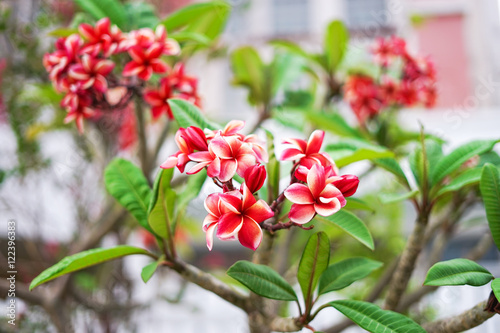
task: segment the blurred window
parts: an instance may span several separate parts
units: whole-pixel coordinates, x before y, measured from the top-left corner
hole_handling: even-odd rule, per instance
[[[276,35],[303,34],[309,32],[309,7],[308,0],[272,0],[272,11],[274,27],[274,32]]]
[[[372,25],[377,24],[384,26],[388,25],[386,12],[386,4],[385,0],[343,0],[345,1],[347,16],[347,23],[350,29],[359,29],[364,28],[368,25]]]

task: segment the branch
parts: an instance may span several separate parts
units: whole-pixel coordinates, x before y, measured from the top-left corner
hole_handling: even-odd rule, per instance
[[[210,274],[202,271],[195,267],[178,259],[173,264],[172,269],[179,273],[182,277],[206,290],[210,291],[232,304],[247,312],[253,310],[253,307],[249,301],[250,298],[234,290]]]
[[[136,97],[135,104],[135,110],[137,121],[137,129],[139,141],[139,156],[142,170],[147,179],[149,180],[149,166],[147,144],[147,140],[145,130],[144,110],[143,110],[140,97]]]
[[[273,319],[270,324],[270,328],[272,331],[283,332],[295,332],[299,331],[303,327],[297,322],[299,321],[295,318],[285,318],[280,317]]]
[[[416,261],[424,245],[423,240],[428,220],[429,212],[420,212],[413,231],[409,238],[390,283],[384,306],[385,309],[394,310],[397,306],[401,297],[405,291],[410,278],[415,267]]]
[[[456,316],[424,324],[423,327],[428,333],[452,333],[465,331],[472,328],[478,326],[491,317],[495,314],[484,310],[486,306],[487,302],[483,301],[472,308]]]

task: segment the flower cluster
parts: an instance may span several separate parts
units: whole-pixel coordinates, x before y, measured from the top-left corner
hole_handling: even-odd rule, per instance
[[[185,173],[193,174],[205,169],[214,182],[222,188],[222,193],[212,193],[205,199],[205,207],[208,213],[203,223],[208,249],[212,249],[214,232],[220,240],[238,240],[244,246],[254,250],[259,246],[262,239],[262,229],[276,230],[304,224],[312,220],[316,214],[327,216],[334,214],[346,204],[345,198],[354,194],[359,182],[355,175],[340,175],[334,163],[328,154],[320,151],[324,136],[324,131],[314,131],[309,140],[293,139],[283,140],[287,146],[281,157],[281,161],[295,161],[289,186],[270,206],[262,199],[254,197],[264,183],[267,175],[263,163],[267,163],[268,155],[262,143],[255,135],[246,136],[238,132],[245,126],[242,121],[230,121],[223,130],[214,131],[201,129],[193,126],[178,129],[175,139],[180,150],[168,158],[160,167],[165,168],[177,167],[183,173],[189,161],[195,164]],[[277,219],[269,220],[279,212],[279,208],[286,196],[293,204],[288,215],[290,222],[284,223]],[[238,190],[234,188],[232,180],[237,173],[244,181]]]
[[[409,107],[420,104],[430,108],[435,105],[437,96],[436,91],[436,73],[433,63],[427,58],[415,57],[408,53],[405,40],[394,36],[386,39],[378,38],[371,50],[375,63],[379,66],[381,75],[378,79],[362,74],[355,74],[348,77],[344,87],[344,97],[349,103],[360,123],[364,123],[368,119],[377,115],[385,107]],[[398,73],[390,76],[389,73]]]
[[[254,198],[253,194],[261,188],[266,178],[266,171],[262,164],[267,162],[268,156],[262,142],[254,135],[245,136],[239,132],[245,126],[243,121],[230,121],[222,131],[203,130],[194,126],[178,129],[175,138],[179,151],[171,156],[162,164],[160,168],[169,168],[176,167],[183,173],[189,161],[196,163],[185,173],[194,174],[206,168],[208,176],[212,178],[222,188],[224,193],[215,193],[208,196],[205,202],[205,206],[209,214],[205,220],[203,227],[207,234],[207,246],[211,250],[213,242],[213,232],[217,228],[217,237],[223,240],[238,239],[242,245],[255,250],[259,245],[262,238],[262,231],[259,224],[274,215],[266,202]],[[245,179],[239,190],[234,190],[232,178],[237,174]]]
[[[177,97],[200,103],[196,89],[197,79],[184,75],[183,64],[177,64],[172,70],[162,56],[179,54],[180,48],[176,41],[168,38],[164,26],[160,25],[155,30],[144,28],[126,33],[111,24],[109,18],[102,18],[94,26],[84,23],[79,26],[79,34],[75,34],[56,40],[54,52],[45,54],[43,63],[56,90],[65,95],[60,105],[68,111],[65,122],[75,121],[80,133],[83,129],[83,119],[92,117],[99,111],[124,109],[130,102],[134,94],[141,96],[144,85],[143,81],[149,81],[154,73],[164,75],[160,80],[160,93],[155,96],[152,90],[147,90],[148,102],[153,105],[152,111],[155,119],[161,114],[168,98]],[[123,87],[126,91],[119,101],[112,102],[109,89]],[[124,57],[125,67],[118,73],[113,72],[123,60],[119,57]],[[158,108],[160,101],[163,107]],[[166,113],[171,117],[167,109]]]
[[[293,203],[288,216],[292,222],[299,224],[304,224],[312,220],[316,214],[323,216],[329,216],[335,213],[345,206],[346,202],[345,197],[351,196],[356,192],[359,181],[357,177],[353,175],[339,175],[338,169],[333,161],[326,152],[320,152],[325,132],[316,129],[311,135],[308,141],[300,139],[290,139],[283,141],[289,147],[284,150],[280,160],[287,161],[295,161],[295,169],[294,174],[296,182],[292,178],[292,183],[284,192],[285,197]]]

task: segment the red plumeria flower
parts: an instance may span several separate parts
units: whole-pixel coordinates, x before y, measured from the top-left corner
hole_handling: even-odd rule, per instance
[[[211,251],[213,247],[213,234],[221,217],[230,210],[226,206],[221,204],[220,193],[212,193],[205,199],[204,204],[205,208],[208,213],[203,222],[203,229],[206,233],[206,240],[208,249]]]
[[[79,99],[79,103],[76,107],[68,109],[69,111],[64,120],[65,125],[66,124],[74,120],[79,133],[83,133],[83,119],[91,117],[95,115],[95,110],[91,108],[91,102],[88,101],[88,99]]]
[[[147,89],[144,95],[145,101],[152,106],[151,111],[154,119],[158,118],[163,114],[167,114],[169,119],[173,119],[174,117],[171,109],[168,103],[168,99],[172,98],[172,90],[169,78],[165,77],[160,80],[160,85],[158,89],[159,90]]]
[[[418,93],[418,87],[416,83],[415,82],[411,82],[404,80],[406,81],[401,82],[398,92],[398,102],[403,105],[407,106],[411,106],[415,105],[418,101],[419,96]]]
[[[125,50],[127,41],[126,37],[116,25],[111,26],[110,19],[106,17],[99,20],[94,27],[85,23],[80,24],[78,28],[80,33],[87,41],[87,42],[80,52],[89,54],[95,57],[102,51],[105,58],[114,54],[122,52]]]
[[[76,81],[80,81],[82,89],[86,89],[93,88],[97,91],[102,93],[106,92],[108,85],[105,77],[112,71],[115,65],[111,60],[109,60],[94,58],[87,54],[84,54],[81,59],[81,63],[71,66],[68,73],[69,77]]]
[[[229,181],[233,177],[235,173],[243,177],[245,172],[248,168],[256,163],[256,158],[252,149],[249,145],[243,142],[238,138],[233,136],[228,136],[224,137],[216,134],[216,137],[210,141],[209,145],[214,153],[221,161],[220,172],[218,179],[223,182]]]
[[[382,81],[379,87],[379,95],[381,100],[384,105],[388,105],[396,103],[398,98],[398,86],[394,80],[387,76],[384,76],[381,81]]]
[[[372,78],[364,76],[356,75],[348,78],[348,79],[344,87],[345,92],[344,97],[349,103],[359,122],[364,123],[366,119],[371,118],[376,115],[377,115],[383,105],[379,98],[377,86],[375,84]]]
[[[208,147],[207,140],[202,130],[197,127],[191,126],[185,129],[181,127],[177,132],[175,138],[176,143],[180,150],[175,154],[169,157],[160,167],[165,169],[170,168],[177,166],[180,172],[184,172],[185,167],[187,163],[191,161],[189,155],[193,153],[195,150],[202,151],[207,151]]]
[[[221,167],[221,161],[219,157],[214,153],[210,144],[207,151],[201,151],[189,154],[188,158],[193,161],[199,162],[187,172],[188,175],[197,173],[203,169],[203,168],[207,167],[207,175],[212,178],[218,178],[222,181],[227,181],[231,178],[224,180],[220,179]]]
[[[49,75],[49,77],[53,84],[57,92],[64,92],[68,91],[69,85],[66,75],[69,67],[71,65],[77,61],[77,56],[82,45],[82,41],[79,35],[73,34],[65,38],[61,38],[56,41],[56,52],[45,54],[43,58],[43,64]]]
[[[258,224],[274,216],[273,212],[264,200],[257,200],[245,184],[242,184],[242,194],[239,190],[217,195],[219,199],[217,201],[215,196],[205,201],[205,205],[209,214],[204,223],[204,228],[207,233],[207,248],[212,249],[212,244],[210,240],[213,236],[208,234],[213,232],[217,226],[216,236],[222,240],[229,240],[238,239],[242,245],[255,251],[260,244],[262,239],[262,229]]]
[[[283,143],[292,146],[284,150],[281,156],[280,160],[285,161],[291,161],[300,160],[299,165],[305,165],[310,163],[324,165],[331,165],[333,162],[326,153],[321,153],[319,152],[321,148],[325,134],[324,131],[319,130],[315,130],[310,136],[307,142],[305,140],[292,138],[283,140]]]
[[[406,43],[403,39],[393,36],[389,39],[381,38],[377,38],[374,45],[371,50],[374,55],[375,62],[382,66],[386,67],[393,61],[395,57],[400,56],[406,54]]]
[[[155,43],[149,48],[145,50],[138,47],[133,47],[128,50],[129,55],[131,56],[132,60],[125,65],[122,75],[125,77],[136,76],[145,81],[149,80],[153,73],[166,73],[169,68],[168,66],[160,57],[162,53],[162,48],[160,44]]]
[[[346,201],[340,190],[333,185],[328,183],[324,168],[318,165],[314,165],[311,169],[307,176],[307,185],[296,183],[292,184],[286,189],[284,193],[287,199],[291,201],[293,204],[288,215],[291,221],[300,224],[304,224],[312,220],[316,214],[323,216],[329,216],[335,213],[345,206]]]
[[[331,178],[327,179],[327,183],[331,183],[334,186],[339,189],[344,197],[349,197],[355,194],[359,184],[359,180],[357,176],[348,174],[350,175],[345,175],[339,176],[335,178]]]

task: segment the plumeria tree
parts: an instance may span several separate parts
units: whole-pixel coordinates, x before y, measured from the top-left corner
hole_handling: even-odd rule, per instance
[[[124,158],[112,158],[104,172],[105,189],[131,215],[148,239],[146,249],[124,244],[109,248],[94,248],[69,255],[31,280],[30,290],[67,274],[128,255],[145,255],[152,261],[139,272],[145,284],[158,270],[169,270],[247,312],[250,332],[294,332],[305,328],[317,332],[316,317],[327,308],[334,308],[349,319],[324,330],[337,333],[354,323],[371,332],[459,332],[481,324],[498,311],[499,283],[489,271],[475,262],[494,244],[500,246],[500,156],[493,150],[498,139],[471,141],[444,155],[444,140],[423,130],[415,133],[399,127],[396,115],[399,110],[417,105],[432,107],[436,101],[436,74],[431,59],[411,54],[403,39],[394,36],[377,40],[367,51],[367,64],[349,66],[344,63],[348,50],[349,32],[339,20],[328,25],[322,51],[312,54],[290,41],[271,41],[276,48],[273,60],[266,64],[254,48],[247,46],[234,50],[229,56],[234,75],[234,84],[247,88],[249,104],[255,107],[259,119],[249,132],[244,121],[233,119],[223,126],[203,112],[195,75],[184,67],[193,54],[215,45],[230,8],[222,2],[200,3],[180,9],[161,22],[144,20],[136,27],[118,14],[127,11],[118,2],[107,0],[111,7],[96,1],[75,1],[97,21],[79,24],[76,30],[60,30],[55,50],[45,55],[43,63],[55,90],[64,96],[60,103],[66,122],[74,121],[79,132],[85,136],[84,121],[92,126],[105,117],[118,121],[119,146],[137,154],[138,165]],[[214,239],[237,242],[251,253],[251,258],[232,263],[226,275],[241,284],[236,288],[189,262],[179,252],[180,241],[178,235],[189,213],[189,203],[199,196],[203,201],[207,216],[197,225],[205,234],[207,253],[215,249]],[[492,281],[492,293],[485,296],[485,301],[454,317],[437,320],[416,316],[408,310],[428,293],[443,285],[483,285]],[[444,247],[467,212],[482,200],[490,230],[467,257],[440,262]],[[374,233],[378,227],[388,231],[397,221],[377,227],[372,217],[379,211],[403,201],[410,201],[416,216],[412,232],[399,253],[388,248],[386,235]],[[390,193],[366,194],[379,201],[381,209],[361,198],[356,189],[366,178],[392,176]],[[424,246],[431,248],[425,280],[408,286]],[[267,124],[279,123],[300,132],[277,143]],[[348,297],[350,284],[370,277],[367,294]],[[164,120],[163,127],[151,152],[149,124]],[[164,141],[176,143],[178,151],[169,156],[158,156]],[[367,168],[360,175],[345,173],[342,168],[359,162]],[[311,84],[306,89],[294,90],[289,84],[300,77]],[[323,295],[336,291],[348,299],[326,301]],[[337,107],[348,104],[353,121]],[[210,182],[218,189],[208,193],[201,189]],[[410,165],[410,173],[399,166],[403,161]],[[348,248],[346,256],[337,255],[341,248]],[[63,323],[58,330],[68,330]]]

